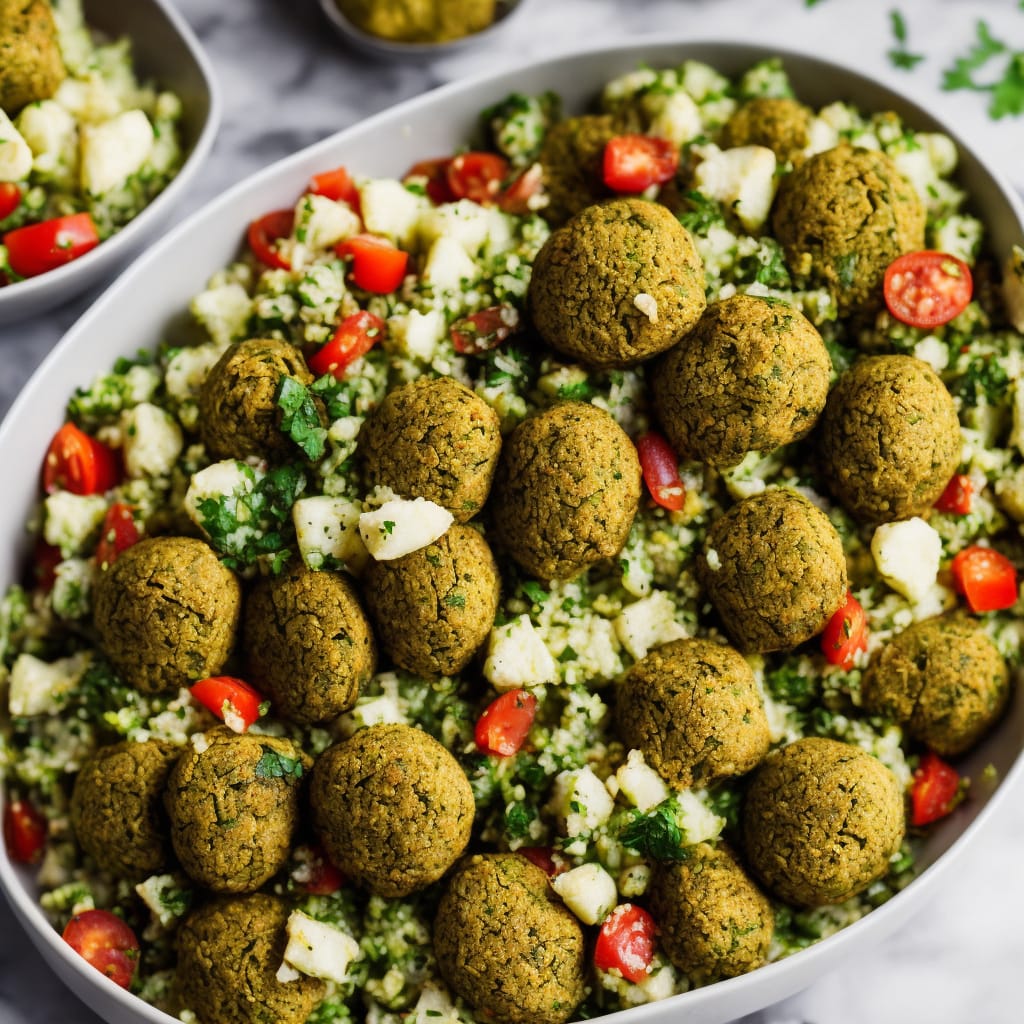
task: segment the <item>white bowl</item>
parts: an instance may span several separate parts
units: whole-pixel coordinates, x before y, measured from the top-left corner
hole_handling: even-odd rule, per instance
[[[840,98],[870,110],[894,109],[917,128],[951,134],[961,148],[960,178],[990,228],[990,242],[998,258],[1024,240],[1024,209],[1011,188],[938,119],[891,90],[851,70],[806,55],[733,43],[649,40],[547,60],[523,68],[454,83],[386,111],[271,166],[239,184],[177,226],[134,263],[92,306],[48,355],[12,407],[0,430],[0,464],[5,465],[5,500],[0,507],[0,588],[19,578],[29,552],[23,525],[37,496],[38,472],[47,442],[63,420],[64,403],[88,373],[83,367],[103,368],[143,346],[159,344],[212,274],[232,261],[250,219],[267,210],[290,205],[314,172],[343,163],[368,175],[397,175],[424,155],[454,150],[473,132],[479,110],[515,91],[530,93],[552,88],[563,96],[566,110],[582,109],[608,79],[642,65],[670,66],[692,57],[734,75],[765,56],[782,56],[798,96],[816,106]],[[996,730],[961,765],[973,780],[970,798],[934,828],[923,845],[920,876],[892,900],[837,935],[746,975],[605,1018],[610,1024],[649,1024],[684,1019],[690,1024],[721,1024],[791,995],[903,924],[925,901],[1024,775],[1024,701],[1016,699]],[[111,1024],[174,1024],[173,1019],[120,989],[71,951],[47,922],[37,905],[30,873],[14,866],[0,851],[0,884],[21,923],[48,963],[79,996]]]
[[[121,230],[85,255],[53,271],[0,288],[0,324],[7,324],[53,309],[89,287],[109,277],[155,234],[204,162],[212,144],[220,119],[221,105],[219,89],[206,57],[190,28],[169,0],[82,0],[86,23],[110,38],[128,37],[132,43],[133,64],[140,80],[150,79],[179,96],[183,104],[182,128],[184,161],[179,171],[164,190]]]

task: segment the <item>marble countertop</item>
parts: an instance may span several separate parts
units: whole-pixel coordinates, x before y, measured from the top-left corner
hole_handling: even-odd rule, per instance
[[[507,29],[485,46],[419,65],[395,65],[357,54],[336,38],[315,0],[172,0],[203,43],[222,86],[225,118],[209,162],[176,212],[181,218],[247,174],[401,100],[454,79],[563,52],[573,46],[615,42],[636,36],[736,39],[813,52],[874,74],[935,111],[1024,191],[1024,116],[990,120],[984,93],[942,93],[942,72],[971,46],[979,19],[1015,50],[1024,50],[1024,5],[1015,0],[769,0],[531,0]],[[1024,794],[1017,789],[983,828],[924,910],[892,936],[827,975],[803,993],[743,1019],[742,1024],[897,1024],[926,1019],[932,1024],[1007,1024],[1021,1020],[1019,971],[1024,959],[1024,882],[1019,864],[1024,856]],[[40,961],[4,902],[0,900],[0,1020],[6,1024],[99,1024],[99,1019],[72,996]],[[99,289],[32,321],[0,329],[0,414],[4,413],[40,360],[98,294]],[[886,53],[894,46],[890,11],[899,8],[907,31],[907,49],[924,57],[911,71],[895,68]]]

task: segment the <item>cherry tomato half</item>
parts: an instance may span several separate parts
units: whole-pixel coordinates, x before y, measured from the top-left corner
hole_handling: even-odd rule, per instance
[[[611,138],[605,146],[603,157],[603,181],[613,191],[625,193],[640,193],[652,185],[665,183],[673,178],[678,167],[679,159],[678,149],[669,141],[658,137],[638,134],[626,134]]]
[[[970,610],[977,613],[1001,610],[1011,607],[1016,603],[1018,595],[1017,575],[1015,568],[1008,558],[991,548],[973,544],[959,552],[953,559],[950,566],[956,591],[965,597]]]
[[[644,481],[654,501],[659,505],[671,511],[678,511],[683,508],[685,501],[685,489],[678,472],[678,461],[675,453],[668,441],[660,434],[654,431],[650,431],[637,438],[636,446]]]
[[[387,294],[396,290],[404,279],[408,263],[408,253],[398,248],[387,239],[369,234],[358,234],[345,239],[335,246],[335,252],[342,258],[352,258],[351,273],[353,282],[358,288],[377,294]]]
[[[354,181],[344,165],[333,169],[313,175],[310,181],[308,192],[337,201],[343,201],[355,210],[359,210],[360,196]]]
[[[259,719],[264,698],[258,691],[241,679],[229,676],[216,676],[199,680],[190,687],[191,695],[237,733],[243,733]]]
[[[12,799],[5,803],[3,821],[3,834],[8,855],[12,861],[25,864],[35,864],[41,860],[48,836],[48,826],[46,818],[31,802],[21,799]]]
[[[311,371],[318,376],[330,373],[340,380],[349,366],[368,352],[371,348],[386,336],[386,324],[382,319],[367,311],[360,311],[345,318],[339,325],[332,338],[308,358],[307,362]]]
[[[965,474],[956,474],[950,480],[940,497],[935,501],[934,506],[938,511],[949,514],[964,515],[970,513],[972,504],[973,484],[970,477]]]
[[[646,910],[634,904],[626,903],[617,906],[605,919],[600,927],[593,954],[595,967],[603,971],[617,970],[629,981],[635,983],[643,981],[648,974],[654,957],[656,926],[654,920]]]
[[[556,854],[552,847],[520,846],[515,852],[523,856],[536,866],[542,868],[550,879],[567,870],[567,866],[564,860]]]
[[[48,543],[40,536],[34,546],[32,566],[32,575],[36,587],[44,593],[49,593],[52,589],[56,580],[56,568],[63,560],[63,556],[59,547]]]
[[[17,209],[20,204],[22,196],[20,188],[14,182],[0,182],[0,222],[8,217]]]
[[[121,918],[109,911],[98,909],[91,909],[75,915],[70,919],[63,932],[63,939],[89,963],[121,987],[128,989],[137,968],[140,949],[138,940],[133,930]]]
[[[847,670],[854,666],[856,654],[860,651],[866,650],[868,629],[866,613],[857,599],[848,590],[845,602],[829,621],[821,635],[821,648],[828,662]]]
[[[960,791],[960,777],[958,771],[930,750],[922,757],[914,774],[911,792],[911,825],[918,826],[929,824],[949,814],[956,805]]]
[[[95,562],[98,567],[105,569],[112,565],[120,553],[139,541],[141,534],[135,522],[132,506],[121,502],[115,502],[107,510],[95,554]]]
[[[525,215],[531,212],[531,200],[542,191],[543,183],[543,169],[539,163],[535,163],[522,172],[507,185],[496,197],[496,202],[500,209],[507,213],[521,215]]]
[[[296,848],[296,857],[300,862],[300,866],[293,875],[302,891],[314,895],[329,895],[341,889],[345,882],[344,875],[327,856],[325,851],[319,844],[306,845]]]
[[[900,321],[914,327],[929,328],[945,324],[961,313],[970,302],[973,291],[971,271],[965,262],[949,254],[932,250],[924,250],[904,254],[892,262],[886,270],[883,281],[883,290],[886,304],[891,314]]]
[[[90,214],[84,212],[51,219],[14,229],[3,236],[11,268],[21,277],[32,277],[51,271],[80,257],[96,247],[100,241],[96,227]]]
[[[519,314],[516,308],[508,304],[500,304],[472,313],[453,322],[449,332],[455,351],[461,354],[478,355],[497,347],[519,329]]]
[[[536,714],[537,700],[535,696],[523,689],[515,689],[504,692],[488,705],[476,723],[474,736],[477,747],[486,754],[504,757],[517,753],[526,739]]]
[[[97,439],[87,434],[69,421],[61,427],[52,439],[44,459],[42,475],[44,491],[50,494],[59,487],[78,495],[86,495],[104,493],[119,482],[120,474],[118,460],[114,451]]]
[[[446,169],[446,178],[449,188],[456,199],[466,198],[480,204],[484,204],[496,202],[506,180],[510,174],[510,166],[507,160],[498,154],[482,151],[473,151],[453,156]]]
[[[291,263],[279,251],[276,243],[281,239],[290,236],[294,225],[294,211],[290,209],[282,209],[267,213],[251,222],[247,232],[247,239],[251,250],[256,258],[266,266],[275,269],[290,269]]]

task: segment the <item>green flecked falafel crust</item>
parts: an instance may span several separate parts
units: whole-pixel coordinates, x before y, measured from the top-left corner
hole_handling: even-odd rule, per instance
[[[829,394],[816,437],[822,471],[831,490],[847,511],[864,523],[879,523],[906,519],[926,512],[939,497],[961,461],[962,439],[955,402],[943,382],[928,364],[908,355],[888,354],[861,358],[843,373]]]
[[[651,911],[658,924],[660,946],[673,964],[689,978],[703,983],[739,975],[754,970],[766,961],[774,930],[774,915],[770,901],[747,875],[731,851],[721,844],[700,843],[690,848],[686,860],[656,864],[647,895]]]
[[[562,225],[586,206],[611,197],[611,190],[604,184],[602,168],[605,145],[621,130],[616,117],[605,114],[586,114],[554,122],[545,133],[538,160],[541,166],[547,204],[540,210],[543,216],[554,228]]]
[[[745,797],[742,825],[745,852],[751,868],[771,892],[787,902],[804,907],[842,903],[885,874],[891,857],[898,851],[905,832],[904,794],[894,773],[877,758],[853,744],[819,737],[808,737],[796,741],[770,755],[754,775]]]
[[[723,127],[719,143],[724,148],[754,145],[771,148],[780,162],[795,164],[801,162],[809,144],[812,112],[807,106],[791,98],[766,96],[752,98],[737,108]]]
[[[12,118],[28,104],[51,98],[67,75],[58,41],[57,31],[50,5],[46,0],[0,0],[0,108]]]
[[[368,417],[359,434],[357,451],[367,488],[385,487],[406,498],[424,497],[449,510],[457,522],[465,523],[481,510],[489,494],[501,447],[500,420],[492,408],[469,388],[449,377],[432,378],[423,377],[393,389]]]
[[[439,904],[434,925],[434,947],[441,973],[450,987],[486,1019],[502,1024],[561,1024],[571,1017],[584,996],[584,937],[577,919],[552,895],[546,872],[518,854],[473,855],[462,862],[450,879]]]
[[[1009,696],[1009,672],[1003,657],[980,623],[960,614],[947,614],[916,622],[902,631],[874,653],[862,681],[861,693],[865,709],[898,722],[915,738],[942,756],[954,756],[967,752],[989,731],[1005,707]]]
[[[290,909],[285,901],[268,894],[258,893],[249,896],[218,898],[195,909],[185,918],[177,932],[178,959],[175,980],[177,1011],[190,1010],[205,1024],[303,1024],[326,993],[326,986],[322,980],[301,974],[298,979],[282,982],[277,977],[287,942],[286,927]]]
[[[604,368],[632,366],[670,348],[695,325],[706,307],[703,265],[687,230],[666,207],[638,198],[620,198],[587,207],[548,238],[535,258],[527,299],[534,323],[545,341],[557,351],[596,367]]]
[[[310,788],[310,803],[314,827],[329,856],[342,872],[377,895],[401,898],[436,881],[461,856],[469,840],[475,809],[473,794],[468,779],[451,753],[430,735],[409,725],[392,724],[369,726],[323,752],[315,761]]]
[[[641,750],[646,760],[673,788],[684,789],[748,772],[766,756],[770,742],[768,722],[752,669],[735,649],[713,641],[695,638],[676,640],[660,646],[631,667],[616,689],[616,722],[620,737],[631,747]]]
[[[235,575],[224,566],[210,546],[195,538],[171,536],[144,539],[123,551],[112,565],[96,575],[93,620],[104,652],[127,683],[146,694],[170,692],[220,671],[232,650],[241,606],[241,587]]]
[[[635,444],[609,414],[593,405],[565,401],[525,419],[505,441],[491,504],[496,539],[528,573],[542,579],[570,579],[595,563],[618,554],[625,543],[639,504],[641,475]]]
[[[828,395],[831,361],[820,334],[802,312],[787,304],[740,293],[711,305],[691,332],[657,361],[650,378],[657,416],[677,454],[723,468],[738,464],[750,452],[766,453],[805,436],[817,421]]]
[[[459,38],[482,30],[493,22],[496,14],[496,0],[394,0],[388,3],[381,3],[377,0],[338,0],[338,7],[363,31],[384,39],[410,43],[443,42]]]

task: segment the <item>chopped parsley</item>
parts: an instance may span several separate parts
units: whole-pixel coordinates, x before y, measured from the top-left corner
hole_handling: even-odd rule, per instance
[[[279,386],[277,404],[282,413],[281,428],[300,448],[310,460],[315,461],[323,456],[326,444],[327,430],[322,426],[318,410],[310,390],[297,379],[283,374]]]
[[[302,778],[304,771],[301,759],[290,757],[268,746],[264,746],[262,755],[256,765],[255,774],[257,778],[280,778],[298,780]]]
[[[943,75],[942,88],[947,91],[965,90],[990,93],[988,115],[996,121],[1005,116],[1018,116],[1024,113],[1024,51],[1010,51],[1007,44],[995,38],[984,20],[976,22],[975,40],[965,55],[958,57]],[[993,64],[998,58],[1000,65],[992,76]],[[989,73],[989,77],[981,79],[979,72]]]
[[[721,208],[718,203],[696,190],[688,190],[682,197],[689,208],[678,214],[678,220],[690,232],[704,237],[710,228],[717,225],[724,226],[725,220]]]
[[[683,834],[676,820],[674,801],[670,798],[646,813],[639,812],[620,830],[619,839],[628,848],[645,857],[658,861],[686,860],[690,853],[683,841]]]

